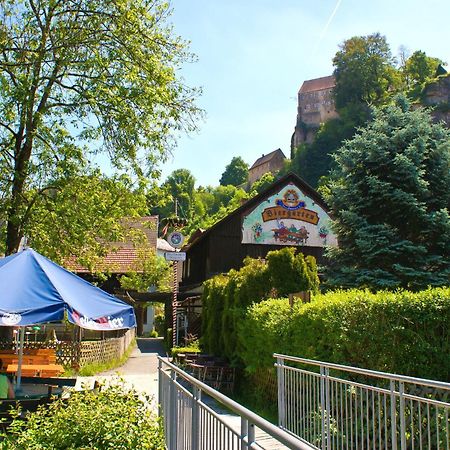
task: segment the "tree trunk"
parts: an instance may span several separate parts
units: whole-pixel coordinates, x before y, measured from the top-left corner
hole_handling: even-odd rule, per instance
[[[143,334],[144,311],[144,308],[140,305],[136,305],[135,308],[137,323],[137,336],[142,336]]]
[[[20,211],[23,201],[23,194],[25,183],[28,173],[29,160],[30,160],[33,142],[31,137],[26,137],[25,141],[22,146],[23,139],[21,136],[16,138],[15,155],[14,174],[11,192],[11,204],[8,210],[6,245],[6,256],[17,252],[23,233],[23,223],[21,223]]]

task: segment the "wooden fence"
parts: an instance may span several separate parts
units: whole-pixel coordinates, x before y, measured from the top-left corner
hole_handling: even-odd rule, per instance
[[[121,358],[135,337],[135,330],[130,328],[125,335],[119,338],[113,338],[100,341],[84,341],[80,343],[79,359],[78,363],[80,367],[90,363],[106,363],[112,360]]]
[[[79,342],[73,341],[32,341],[24,343],[24,348],[54,348],[56,352],[56,362],[66,367],[72,367],[77,369],[91,363],[106,363],[112,360],[121,358],[135,337],[135,329],[131,329],[124,332],[122,336],[102,340],[84,341]],[[0,350],[17,350],[17,345],[16,341],[9,340],[0,342]]]

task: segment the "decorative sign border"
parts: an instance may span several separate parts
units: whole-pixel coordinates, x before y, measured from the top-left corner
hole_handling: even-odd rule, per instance
[[[330,219],[326,211],[318,205],[294,184],[289,183],[273,195],[264,200],[248,214],[243,217],[242,232],[242,243],[253,244],[273,245],[310,246],[314,247],[337,246],[337,239],[330,230]]]

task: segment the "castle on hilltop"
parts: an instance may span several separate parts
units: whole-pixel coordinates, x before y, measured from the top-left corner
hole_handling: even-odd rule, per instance
[[[298,98],[297,119],[295,129],[291,141],[291,151],[304,142],[311,143],[320,125],[328,120],[339,117],[335,107],[333,96],[333,89],[335,86],[335,77],[333,75],[304,81],[298,93]]]

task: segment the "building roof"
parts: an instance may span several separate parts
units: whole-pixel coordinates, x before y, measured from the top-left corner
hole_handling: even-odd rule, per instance
[[[304,81],[299,91],[299,94],[333,88],[335,85],[335,79],[333,75],[328,76]]]
[[[284,159],[286,159],[286,157],[280,148],[279,148],[266,155],[263,154],[260,158],[255,161],[255,163],[251,166],[249,170],[250,170],[273,159],[277,154],[281,154]]]
[[[133,232],[138,231],[143,233],[147,240],[149,248],[157,249],[157,238],[158,216],[145,216],[138,218],[125,218],[121,221],[123,226],[129,233],[125,232],[126,235],[123,241],[112,242],[108,242],[104,245],[110,250],[94,264],[93,270],[83,266],[77,262],[75,257],[71,257],[66,260],[64,265],[68,270],[78,273],[104,272],[115,273],[126,273],[133,269],[138,256],[138,252],[132,238]]]
[[[198,234],[198,236],[183,247],[183,251],[186,251],[200,242],[214,230],[222,224],[237,215],[239,215],[256,207],[266,198],[274,194],[284,186],[290,182],[294,183],[317,204],[326,211],[329,209],[325,202],[315,189],[314,189],[302,179],[295,174],[290,172],[273,183],[265,190],[247,201],[227,216],[219,221],[203,232]]]
[[[176,249],[169,244],[165,239],[159,238],[157,240],[157,250],[166,251],[170,252],[171,251],[176,251]]]

